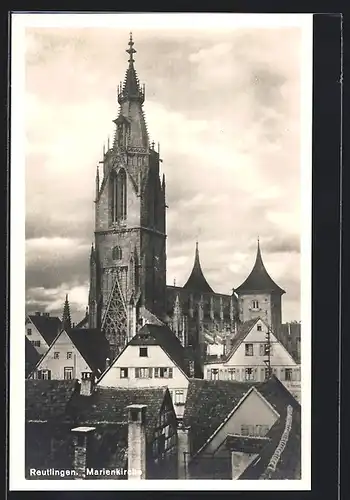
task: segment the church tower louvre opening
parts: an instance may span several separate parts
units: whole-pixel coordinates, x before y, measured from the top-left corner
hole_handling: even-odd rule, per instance
[[[129,58],[125,78],[117,87],[118,116],[113,120],[115,127],[114,140],[105,151],[101,162],[102,168],[97,168],[95,206],[95,240],[91,250],[90,261],[89,327],[103,329],[113,351],[116,355],[136,332],[136,327],[143,308],[160,318],[164,316],[165,308],[166,280],[166,220],[165,179],[160,180],[160,153],[155,148],[154,142],[150,143],[143,106],[145,99],[145,85],[141,85],[135,68],[134,56],[136,52],[131,33],[127,51]],[[100,180],[100,169],[103,176]]]

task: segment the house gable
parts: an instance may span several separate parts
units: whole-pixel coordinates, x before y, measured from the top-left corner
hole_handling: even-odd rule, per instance
[[[106,387],[125,387],[134,386],[135,382],[140,386],[146,387],[151,385],[158,386],[164,385],[170,388],[175,386],[184,385],[188,386],[188,379],[185,373],[181,370],[164,350],[158,345],[151,345],[147,346],[147,352],[148,356],[140,356],[140,349],[144,346],[128,345],[114,361],[101,377],[98,382],[98,385]],[[173,368],[173,378],[155,378],[153,373],[151,378],[139,378],[135,379],[135,368]],[[120,378],[120,368],[126,368],[130,371],[127,378]]]
[[[72,369],[72,378],[81,379],[81,372],[92,372],[91,368],[73,343],[68,334],[63,330],[56,338],[46,353],[36,366],[35,371],[47,370],[51,370],[51,379],[56,380],[64,380],[65,368]],[[55,353],[58,353],[58,358],[55,357]]]
[[[269,402],[259,393],[255,387],[252,387],[243,397],[241,400],[222,423],[209,438],[196,455],[203,453],[218,456],[227,456],[227,451],[224,446],[226,438],[229,434],[242,434],[242,426],[249,426],[254,427],[254,432],[260,432],[255,426],[265,426],[267,431],[272,427],[279,418],[279,415]]]
[[[31,342],[33,346],[36,350],[39,355],[41,356],[48,350],[49,346],[40,332],[31,320],[30,317],[27,317],[25,323],[25,335],[27,339]]]
[[[260,346],[267,343],[266,337],[268,330],[266,323],[263,320],[259,319],[251,328],[236,349],[223,365],[228,366],[265,366],[264,359],[266,359],[266,355],[261,354]],[[288,351],[272,332],[270,332],[271,354],[271,365],[282,366],[289,366],[293,367],[298,365],[296,363]],[[253,355],[247,356],[246,353],[246,344],[253,344]]]

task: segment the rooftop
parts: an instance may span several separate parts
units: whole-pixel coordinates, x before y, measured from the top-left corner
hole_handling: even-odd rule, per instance
[[[249,292],[266,292],[277,293],[281,295],[286,292],[276,284],[272,279],[268,273],[265,267],[262,259],[259,241],[258,242],[256,260],[253,268],[251,272],[247,278],[235,291],[238,295]]]
[[[192,271],[188,279],[183,288],[189,290],[196,292],[209,293],[214,293],[212,289],[205,278],[201,267],[199,255],[198,242],[196,242],[196,246],[194,263]]]
[[[28,315],[29,318],[34,325],[40,333],[44,339],[46,343],[50,346],[53,341],[56,337],[62,328],[62,324],[61,320],[57,317],[51,316],[47,313],[41,313],[37,313]]]

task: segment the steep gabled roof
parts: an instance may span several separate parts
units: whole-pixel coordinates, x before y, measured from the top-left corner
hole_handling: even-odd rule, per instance
[[[79,383],[75,380],[41,380],[27,379],[25,382],[25,417],[26,421],[39,421],[44,422],[58,419],[61,421],[67,414],[67,409],[74,395],[79,389]]]
[[[138,346],[156,345],[160,346],[168,355],[176,365],[187,375],[188,370],[186,357],[187,353],[178,338],[170,328],[165,325],[145,324],[131,340],[128,345],[140,345]]]
[[[97,386],[91,396],[79,396],[74,399],[74,412],[76,421],[81,425],[91,425],[112,424],[127,425],[127,412],[126,407],[131,404],[143,404],[147,406],[146,413],[146,430],[147,438],[151,439],[158,422],[159,415],[164,401],[168,392],[167,387],[159,388],[137,388],[139,389],[101,387]]]
[[[281,295],[286,292],[276,284],[272,279],[268,273],[264,265],[261,254],[259,240],[258,242],[256,260],[253,268],[251,272],[247,278],[235,291],[238,295],[249,292],[272,292],[278,293]]]
[[[27,337],[25,337],[25,373],[26,377],[30,374],[35,367],[41,357],[41,356],[34,347]]]
[[[258,391],[278,410],[280,417],[271,428],[266,436],[270,441],[262,448],[259,454],[241,475],[238,479],[300,479],[301,473],[301,408],[299,403],[295,399],[277,378],[273,376],[269,380],[258,387]]]
[[[59,332],[62,328],[62,324],[61,320],[57,317],[52,316],[48,316],[43,314],[38,315],[34,314],[35,315],[28,315],[29,318],[34,325],[40,333],[44,339],[46,343],[50,346],[53,341],[56,337]]]
[[[198,379],[190,379],[184,413],[183,422],[185,427],[190,427],[192,449],[193,454],[199,450],[222,423],[224,420],[254,384],[245,382],[227,381],[218,380],[218,381]]]
[[[201,267],[199,255],[198,242],[196,242],[196,246],[194,263],[192,271],[187,281],[183,287],[184,289],[196,292],[205,293],[214,293],[212,289],[205,278]]]
[[[300,405],[279,380],[273,375],[267,381],[261,382],[240,382],[232,381],[191,379],[189,385],[184,414],[183,421],[185,427],[190,427],[191,441],[193,446],[192,454],[197,453],[212,436],[223,423],[238,404],[248,393],[254,387],[257,391],[277,413],[280,417],[278,421],[285,419],[288,406],[291,406],[296,413],[300,412]]]
[[[228,361],[233,355],[250,332],[255,325],[259,320],[264,321],[259,317],[257,317],[246,321],[240,324],[237,330],[237,332],[233,340],[233,344],[232,344],[231,348],[227,354],[221,361]]]
[[[104,334],[99,329],[79,328],[73,328],[66,332],[79,352],[93,371],[102,373],[106,365],[106,358],[110,358],[109,344]]]

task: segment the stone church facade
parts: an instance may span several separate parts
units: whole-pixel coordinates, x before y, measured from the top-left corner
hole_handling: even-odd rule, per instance
[[[143,106],[145,98],[145,86],[140,84],[134,65],[134,43],[131,35],[127,51],[129,58],[124,82],[118,86],[117,97],[119,112],[115,121],[115,133],[113,142],[104,154],[96,173],[95,216],[95,236],[90,255],[89,328],[100,328],[107,337],[113,355],[117,355],[144,322],[167,323],[184,345],[191,347],[204,355],[207,341],[218,338],[229,347],[240,323],[262,311],[273,328],[277,328],[281,322],[281,296],[284,292],[270,278],[262,262],[259,244],[256,263],[251,274],[240,287],[228,295],[215,293],[208,283],[202,271],[197,242],[193,269],[184,287],[166,286],[166,187],[165,176],[160,177],[160,153],[150,141]]]

